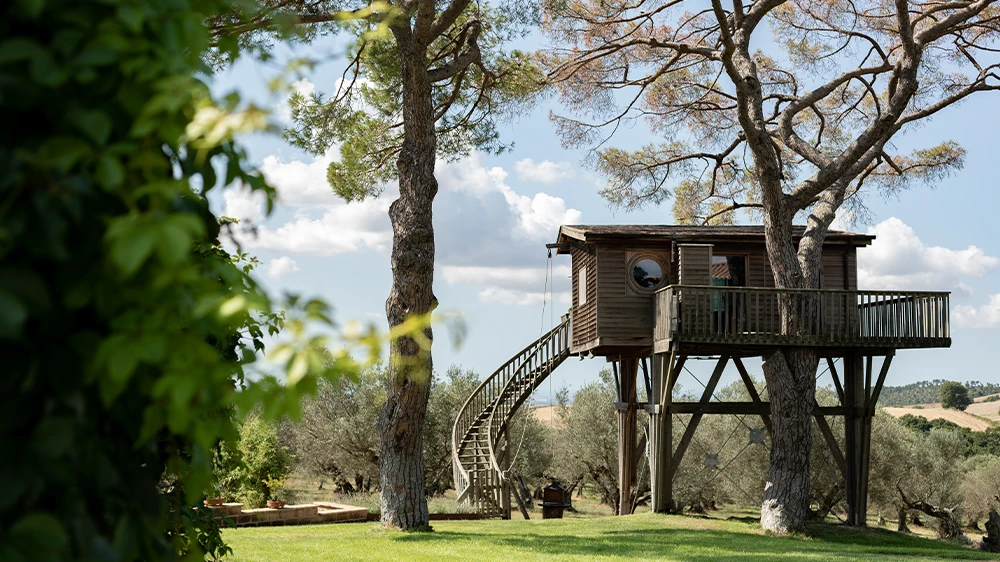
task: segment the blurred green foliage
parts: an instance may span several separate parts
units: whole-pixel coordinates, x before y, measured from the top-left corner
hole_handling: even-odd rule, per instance
[[[255,261],[240,253],[230,255],[219,246],[220,227],[205,198],[213,188],[239,183],[264,195],[270,211],[274,192],[247,163],[233,134],[267,128],[266,113],[231,96],[217,103],[208,90],[203,54],[213,46],[204,22],[211,12],[231,5],[220,0],[14,0],[0,6],[0,186],[0,401],[0,559],[8,562],[58,560],[170,560],[182,556],[197,560],[226,551],[210,518],[193,508],[211,487],[213,451],[221,439],[235,439],[235,413],[258,403],[265,419],[297,414],[298,396],[315,390],[317,376],[354,373],[354,362],[344,353],[327,355],[328,339],[305,329],[309,323],[333,323],[323,302],[292,299],[280,314],[249,275]],[[284,326],[287,339],[277,345],[286,381],[269,375],[248,384],[243,370]]]

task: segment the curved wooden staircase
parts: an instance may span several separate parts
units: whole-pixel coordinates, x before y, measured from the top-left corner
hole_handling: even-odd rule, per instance
[[[470,502],[484,516],[510,518],[510,482],[506,469],[512,455],[510,437],[507,430],[508,423],[521,405],[532,393],[569,355],[570,318],[566,315],[560,324],[518,353],[480,384],[462,407],[453,426],[453,474],[459,502]]]

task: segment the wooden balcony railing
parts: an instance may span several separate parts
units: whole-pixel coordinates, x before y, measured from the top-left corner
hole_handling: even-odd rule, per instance
[[[657,291],[654,301],[655,311],[654,345],[661,350],[671,341],[760,345],[796,345],[912,348],[917,347],[946,347],[950,345],[949,292],[932,292],[790,289],[672,285]],[[779,305],[779,297],[790,299],[789,303],[797,312],[798,322],[782,329]]]

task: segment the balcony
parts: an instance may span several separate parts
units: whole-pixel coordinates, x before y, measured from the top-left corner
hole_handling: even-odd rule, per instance
[[[951,343],[949,319],[949,292],[937,292],[790,289],[672,285],[658,290],[654,299],[654,352],[667,352],[671,343],[750,346],[794,346],[887,349],[949,347]],[[783,295],[799,311],[800,323],[782,331],[778,299]]]

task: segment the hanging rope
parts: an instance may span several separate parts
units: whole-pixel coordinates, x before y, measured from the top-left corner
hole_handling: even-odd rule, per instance
[[[545,333],[545,312],[547,305],[550,310],[550,331],[554,326],[552,319],[552,305],[551,301],[552,270],[552,253],[550,248],[547,253],[545,281],[543,289],[543,298],[540,327],[539,336],[539,341]],[[521,449],[528,424],[524,423],[522,426],[522,431],[518,440],[518,444],[504,474],[508,476],[512,472]],[[533,383],[531,393],[526,401],[531,406],[534,400],[537,388]],[[549,404],[551,408],[553,401],[553,396],[550,375],[549,380]]]

